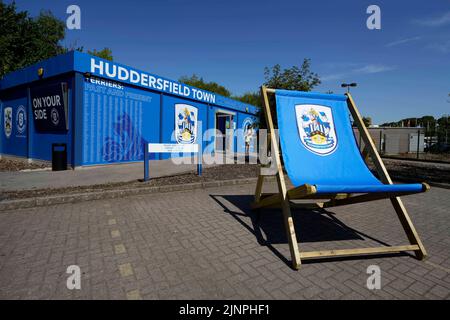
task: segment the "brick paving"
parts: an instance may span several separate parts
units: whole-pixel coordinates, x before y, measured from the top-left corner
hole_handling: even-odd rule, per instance
[[[434,188],[428,193],[404,197],[405,204],[429,253],[429,260],[419,261],[410,255],[393,255],[380,257],[306,261],[299,272],[290,268],[288,247],[279,210],[265,210],[259,217],[248,209],[255,185],[246,185],[137,196],[110,200],[101,200],[26,209],[0,213],[0,299],[450,299],[450,190]],[[407,244],[406,238],[388,200],[335,208],[322,212],[295,210],[294,215],[299,240],[303,250],[370,246],[385,243],[392,245]],[[381,269],[381,290],[369,290],[366,286],[368,265],[378,265]],[[66,268],[71,265],[78,265],[81,269],[81,290],[68,290]]]

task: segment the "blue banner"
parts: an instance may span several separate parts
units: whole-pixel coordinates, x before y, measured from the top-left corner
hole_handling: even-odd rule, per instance
[[[57,83],[38,87],[30,88],[30,94],[34,125],[36,131],[43,133],[50,132],[64,132],[68,130],[67,111],[68,104],[67,99],[67,83]]]

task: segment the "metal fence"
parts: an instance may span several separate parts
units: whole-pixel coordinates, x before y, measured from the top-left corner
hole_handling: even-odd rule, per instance
[[[375,128],[369,128],[369,132],[376,147],[380,154],[386,157],[391,157],[407,159],[416,159],[428,161],[437,161],[450,162],[450,132],[449,128],[437,130],[432,130],[425,128],[401,127],[379,127]],[[362,151],[365,145],[356,129],[354,130],[356,139]]]

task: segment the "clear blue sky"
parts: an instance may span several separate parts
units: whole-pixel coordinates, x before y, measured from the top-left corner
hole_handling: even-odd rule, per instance
[[[436,116],[450,113],[449,93],[450,89],[450,0],[378,1],[351,0],[329,1],[288,1],[198,0],[138,1],[83,1],[17,0],[18,7],[35,15],[42,9],[50,10],[58,17],[65,20],[67,5],[79,4],[82,14],[82,30],[67,31],[65,45],[83,46],[87,49],[108,47],[112,49],[115,61],[173,79],[195,73],[210,81],[215,81],[227,87],[235,94],[256,90],[264,80],[263,68],[278,63],[285,67],[301,63],[304,58],[312,58],[312,69],[320,75],[322,82],[317,91],[345,92],[339,85],[343,82],[357,82],[359,86],[351,91],[363,115],[371,116],[376,123],[429,114]],[[366,9],[372,3],[381,7],[381,30],[367,30],[366,25]]]

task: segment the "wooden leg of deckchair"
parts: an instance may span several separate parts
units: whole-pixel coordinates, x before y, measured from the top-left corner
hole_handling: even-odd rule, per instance
[[[289,246],[292,259],[292,267],[297,270],[300,268],[301,264],[300,254],[294,226],[292,217],[290,211],[290,209],[288,205],[287,206],[283,205],[283,213],[285,222],[285,226],[289,234],[288,235]]]
[[[426,258],[427,254],[426,250],[410,218],[404,205],[399,197],[390,198],[398,217],[409,240],[411,244],[419,246],[419,250],[414,251],[417,259],[422,260]]]
[[[255,203],[258,203],[261,199],[263,183],[264,183],[264,176],[260,174],[257,181],[255,193],[255,200],[254,198]]]
[[[290,203],[287,190],[285,185],[284,178],[277,174],[277,181],[279,192],[268,196],[262,199],[261,198],[261,190],[263,182],[263,176],[259,176],[256,188],[255,197],[255,201],[251,208],[259,210],[262,207],[279,206],[281,201],[282,214],[289,246],[292,259],[292,265],[294,269],[299,269],[301,264],[299,251],[294,224],[290,208]]]
[[[350,93],[347,93],[349,109],[362,138],[364,139],[365,147],[371,157],[381,181],[386,184],[393,184],[388,172],[379,154],[367,129],[362,120],[362,118],[354,102]],[[425,258],[427,254],[425,249],[411,220],[400,198],[398,197],[392,197],[391,201],[407,236],[411,244],[417,244],[420,250],[415,251],[417,258],[421,260]]]
[[[292,260],[292,265],[294,269],[299,269],[301,265],[300,255],[299,248],[297,240],[296,235],[293,218],[291,213],[289,200],[287,196],[287,192],[282,193],[283,188],[280,188],[280,194],[282,195],[282,199],[281,203],[284,222]],[[279,186],[281,183],[279,180]]]
[[[286,230],[292,261],[292,265],[294,269],[299,269],[301,263],[298,245],[295,230],[293,219],[291,213],[288,194],[281,163],[280,151],[277,138],[275,132],[266,88],[262,85],[261,90],[261,95],[263,99],[264,112],[269,130],[271,142],[271,154],[277,167],[277,182],[280,195],[284,222]]]

